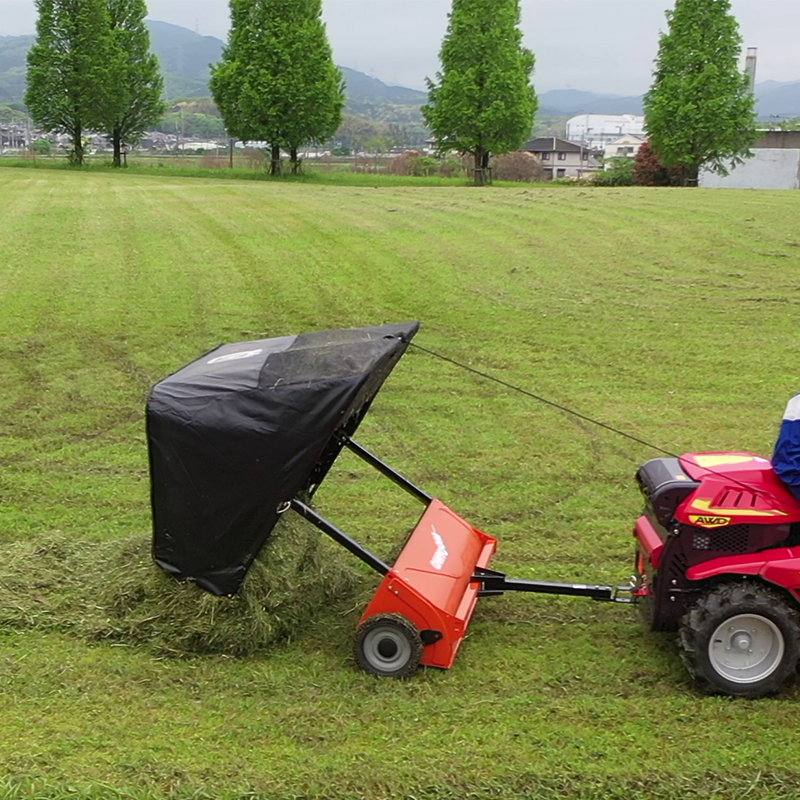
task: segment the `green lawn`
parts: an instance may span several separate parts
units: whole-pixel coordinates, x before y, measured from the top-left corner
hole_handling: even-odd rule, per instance
[[[798,390],[798,306],[800,302],[800,197],[794,193],[588,188],[343,185],[4,168],[0,173],[0,550],[55,536],[100,543],[150,534],[149,488],[143,410],[152,383],[218,343],[320,329],[420,319],[418,342],[673,451],[741,448],[769,455],[786,399]],[[671,637],[647,633],[633,608],[576,599],[518,596],[482,600],[452,671],[423,671],[407,682],[378,681],[357,671],[350,655],[352,630],[377,580],[357,564],[362,586],[274,650],[251,657],[166,658],[143,646],[95,643],[36,622],[0,630],[0,796],[15,798],[450,798],[772,798],[797,796],[797,690],[756,703],[701,696],[685,674]],[[654,452],[411,350],[383,389],[358,439],[502,543],[492,565],[516,577],[597,583],[623,583],[632,569],[632,523],[641,506],[632,474]],[[419,512],[413,500],[346,455],[317,496],[319,510],[385,557],[392,553]],[[7,604],[20,600],[4,585]]]

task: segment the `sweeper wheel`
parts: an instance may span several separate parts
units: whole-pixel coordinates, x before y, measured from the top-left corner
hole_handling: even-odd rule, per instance
[[[423,651],[423,643],[418,630],[412,623],[400,614],[378,614],[365,620],[358,628],[354,645],[356,661],[363,670],[377,676],[404,678],[410,676],[418,667]]]

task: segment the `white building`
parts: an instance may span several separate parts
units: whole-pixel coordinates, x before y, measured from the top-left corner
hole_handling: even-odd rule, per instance
[[[227,149],[226,144],[215,141],[186,141],[176,145],[176,150],[185,151],[191,151],[202,150],[208,152]]]
[[[701,171],[699,177],[699,185],[704,188],[786,189],[791,190],[800,190],[800,131],[765,131],[751,148],[753,156],[731,170],[729,176],[721,176],[706,170]]]
[[[630,115],[604,115],[584,114],[571,118],[566,124],[566,140],[578,142],[589,148],[599,150],[604,149],[607,144],[627,134],[644,135],[645,131],[644,126],[645,120],[644,116]]]
[[[635,158],[642,146],[646,141],[646,136],[638,134],[627,134],[619,138],[606,144],[603,153],[606,169],[611,168],[610,160],[617,158]]]

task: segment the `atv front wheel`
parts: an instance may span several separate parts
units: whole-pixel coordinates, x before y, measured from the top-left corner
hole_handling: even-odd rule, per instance
[[[794,676],[800,651],[800,618],[780,594],[754,582],[742,582],[717,586],[702,596],[681,620],[680,641],[683,660],[688,670],[710,692],[750,698],[754,698],[777,692]]]
[[[355,654],[357,662],[362,669],[375,675],[383,677],[408,677],[417,669],[422,655],[424,646],[417,628],[408,620],[400,614],[380,614],[368,618],[358,628],[355,643]]]

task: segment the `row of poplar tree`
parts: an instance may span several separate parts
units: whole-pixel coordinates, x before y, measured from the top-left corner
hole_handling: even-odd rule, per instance
[[[83,136],[87,130],[104,132],[113,144],[115,165],[120,166],[122,145],[137,140],[146,129],[161,118],[165,110],[163,99],[163,80],[156,57],[150,51],[149,33],[143,21],[147,11],[144,0],[36,0],[38,15],[36,40],[28,55],[28,72],[25,102],[34,121],[46,130],[66,133],[72,141],[71,159],[78,164],[84,163]]]
[[[106,133],[114,146],[114,164],[119,166],[122,145],[135,143],[144,131],[164,114],[163,81],[144,20],[147,10],[144,0],[38,0],[37,39],[29,55],[26,103],[35,121],[46,129],[64,131],[72,138],[74,162],[83,162],[82,135],[86,128]],[[212,66],[210,88],[229,134],[241,140],[267,142],[271,152],[271,172],[280,172],[281,150],[289,151],[293,172],[298,170],[300,148],[309,143],[329,141],[341,124],[344,101],[343,77],[334,63],[321,15],[321,0],[230,0],[231,32],[220,63]],[[684,184],[696,183],[699,169],[704,166],[721,171],[745,157],[755,136],[754,102],[747,79],[738,68],[741,44],[737,23],[730,13],[730,0],[676,0],[674,10],[666,13],[670,30],[661,36],[653,85],[645,97],[646,125],[652,148],[666,167],[681,167]],[[428,80],[429,101],[421,110],[439,148],[472,155],[475,183],[485,182],[491,155],[517,150],[531,133],[538,102],[531,81],[535,57],[522,43],[519,0],[453,0],[436,80]]]
[[[144,21],[147,11],[145,0],[37,0],[37,38],[28,55],[28,80],[25,102],[34,121],[46,130],[66,133],[72,142],[70,156],[74,164],[84,163],[83,137],[88,130],[104,133],[113,145],[115,167],[121,165],[123,146],[135,144],[144,132],[161,119],[166,109],[163,99],[163,79],[156,56],[150,52],[150,36]],[[280,149],[288,150],[296,170],[298,149],[306,143],[329,140],[341,124],[345,88],[339,70],[335,67],[321,16],[321,0],[230,0],[232,31],[221,62],[212,67],[211,89],[229,135],[245,140],[266,141],[272,149],[272,172],[280,171]]]
[[[742,42],[729,0],[675,0],[674,8],[667,12],[668,31],[661,33],[652,84],[643,101],[649,145],[663,167],[673,169],[682,185],[696,185],[701,168],[724,173],[749,155],[749,148],[756,138],[755,103],[749,80],[740,67]],[[522,46],[519,0],[454,0],[440,57],[441,69],[435,82],[428,80],[429,102],[422,111],[440,148],[448,148],[473,155],[475,183],[485,180],[490,154],[518,149],[531,133],[537,102],[530,80],[534,64],[533,54]]]
[[[324,24],[321,19],[321,0],[230,0],[231,28],[228,42],[220,63],[212,67],[210,88],[229,135],[244,141],[262,141],[268,143],[271,154],[270,167],[272,174],[280,173],[281,149],[289,153],[293,173],[299,170],[298,152],[306,143],[330,141],[341,124],[344,104],[344,85],[341,74],[334,63]]]
[[[229,133],[239,139],[267,141],[271,147],[271,172],[280,171],[280,149],[289,151],[293,172],[298,168],[298,148],[308,142],[330,140],[341,123],[344,93],[341,75],[333,63],[321,16],[320,0],[231,0],[231,34],[221,62],[212,69],[211,90]],[[491,155],[519,148],[532,131],[537,104],[531,80],[534,64],[533,54],[522,46],[519,0],[453,0],[448,29],[441,51],[442,70],[429,85],[429,103],[422,108],[425,121],[442,148],[473,154],[475,182],[483,183]]]
[[[28,56],[28,83],[25,101],[35,122],[46,130],[66,133],[72,141],[71,158],[78,165],[84,163],[83,138],[87,130],[103,132],[113,144],[114,166],[120,166],[123,147],[134,143],[164,115],[163,82],[157,59],[150,51],[145,0],[38,0],[37,39]],[[271,152],[270,167],[273,174],[281,171],[281,150],[289,152],[293,172],[299,168],[298,150],[308,143],[329,141],[341,125],[345,84],[334,62],[321,15],[321,0],[230,0],[231,30],[221,61],[211,67],[210,89],[229,135],[241,140],[266,142]],[[422,113],[441,146],[473,155],[477,182],[482,182],[491,154],[517,149],[531,133],[537,104],[531,81],[534,55],[522,45],[518,0],[454,0],[448,31],[442,47],[442,72],[429,84],[430,98]]]

